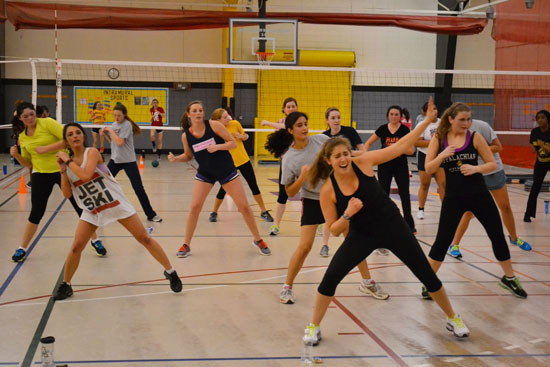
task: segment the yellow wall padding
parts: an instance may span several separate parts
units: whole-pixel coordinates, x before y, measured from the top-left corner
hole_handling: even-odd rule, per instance
[[[299,50],[299,59],[298,66],[313,66],[336,67],[355,67],[355,52],[351,51],[336,51],[314,50]],[[293,61],[293,54],[291,50],[276,49],[272,61]]]
[[[325,111],[330,107],[336,107],[340,110],[342,117],[342,125],[351,126],[351,98],[352,76],[351,72],[341,71],[282,70],[264,70],[258,72],[257,105],[258,113],[255,128],[261,128],[260,121],[265,120],[276,122],[285,115],[282,113],[283,101],[288,97],[294,97],[298,103],[298,110],[307,114],[309,118],[308,123],[310,130],[326,130]],[[265,160],[270,153],[265,150],[264,146],[268,133],[256,133],[257,150],[254,154]]]

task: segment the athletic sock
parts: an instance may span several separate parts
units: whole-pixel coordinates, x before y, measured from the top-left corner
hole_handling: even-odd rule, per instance
[[[506,279],[510,281],[512,281],[517,277],[515,276],[510,277],[506,276],[505,276]]]
[[[369,284],[374,283],[374,280],[372,279],[363,279],[363,282]]]
[[[176,270],[173,268],[169,269],[171,270],[167,270],[165,271],[169,274],[171,274]]]
[[[419,207],[418,210],[424,211],[424,207]]]
[[[283,288],[288,289],[292,289],[292,285],[289,285],[285,283],[283,286]]]

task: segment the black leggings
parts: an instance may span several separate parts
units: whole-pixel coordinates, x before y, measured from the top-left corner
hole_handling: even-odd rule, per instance
[[[429,254],[430,259],[442,262],[444,259],[448,248],[451,244],[455,233],[463,214],[467,211],[471,211],[480,222],[484,228],[491,241],[494,254],[498,261],[505,261],[510,259],[510,254],[508,246],[505,240],[501,218],[498,210],[493,198],[488,190],[463,197],[450,197],[445,194],[441,209],[439,224],[437,235]]]
[[[32,186],[31,193],[31,211],[28,220],[30,223],[39,224],[46,210],[48,200],[55,184],[61,187],[61,177],[59,172],[51,173],[40,173],[36,172],[31,174],[31,182]],[[72,195],[69,199],[73,207],[80,217],[82,210],[78,205]]]
[[[258,187],[253,167],[250,160],[237,168],[243,176],[252,192],[253,195],[259,195],[260,193],[259,187]],[[217,199],[223,200],[227,192],[221,186],[216,196]]]
[[[158,214],[152,209],[150,202],[143,186],[141,178],[138,167],[136,162],[120,163],[116,163],[112,160],[110,160],[107,166],[114,178],[120,170],[124,170],[129,179],[133,189],[148,219],[151,219]]]
[[[396,214],[394,218],[387,220],[378,227],[375,234],[365,234],[355,230],[351,230],[333,257],[318,289],[319,293],[329,297],[334,295],[337,286],[347,274],[377,248],[387,248],[399,258],[427,288],[428,292],[435,292],[442,288],[442,283],[432,269],[416,238],[411,232],[396,208]]]
[[[409,226],[411,230],[415,230],[415,224],[411,212],[411,205],[409,187],[410,182],[408,166],[404,164],[393,163],[389,165],[383,164],[378,166],[378,180],[383,189],[389,196],[392,178],[394,177],[397,185],[403,211],[403,216],[406,222]]]
[[[550,162],[543,162],[536,161],[534,168],[533,175],[533,182],[530,193],[528,199],[527,206],[525,214],[531,217],[536,217],[536,213],[537,199],[543,182],[547,172],[550,170]]]
[[[279,183],[279,191],[278,196],[277,203],[285,205],[286,204],[288,199],[288,195],[286,191],[285,185],[284,185],[280,183],[282,178],[282,160],[281,158],[280,164],[278,181]]]

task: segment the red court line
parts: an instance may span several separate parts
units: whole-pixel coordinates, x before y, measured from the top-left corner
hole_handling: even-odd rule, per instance
[[[183,276],[178,277],[181,279],[188,278],[202,277],[205,276],[212,276],[232,274],[236,274],[254,272],[272,271],[281,270],[286,270],[289,268],[275,268],[261,269],[245,270],[225,272],[213,273],[199,274]],[[74,293],[91,291],[96,290],[133,285],[151,283],[162,281],[166,280],[164,278],[162,279],[147,280],[132,282],[115,284],[103,286],[88,288],[83,289],[74,291]],[[41,295],[43,296],[38,296],[1,303],[0,302],[0,306],[16,303],[33,300],[44,298],[48,298],[52,295]],[[312,268],[321,267],[323,266],[305,266],[302,268]]]
[[[550,287],[550,284],[543,282],[535,278],[521,272],[515,269],[514,268],[514,272],[523,276],[529,279],[540,283],[545,286]],[[466,248],[461,248],[463,249],[468,252],[469,252],[474,255],[478,256],[484,259],[485,259],[491,263],[498,263],[498,262],[494,260],[481,255],[474,251],[470,250]]]
[[[334,303],[351,319],[368,335],[385,351],[387,355],[395,361],[399,366],[404,367],[408,367],[408,364],[378,337],[350,311],[341,303],[334,297],[332,301]]]
[[[536,253],[543,256],[548,257],[550,258],[550,255],[548,255],[542,252],[535,250],[531,250],[531,252]]]
[[[344,332],[342,333],[338,333],[338,335],[344,335],[342,336],[353,335],[363,335],[366,333],[360,332]]]

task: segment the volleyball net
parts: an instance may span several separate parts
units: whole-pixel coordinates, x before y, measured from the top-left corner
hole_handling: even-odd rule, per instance
[[[413,126],[423,104],[433,95],[440,111],[451,102],[461,101],[471,106],[474,118],[486,121],[492,125],[505,145],[525,147],[529,132],[534,126],[534,115],[541,109],[550,109],[550,72],[399,69],[375,70],[360,68],[310,67],[262,65],[206,64],[89,60],[49,59],[1,59],[6,82],[6,106],[13,106],[18,99],[30,101],[37,105],[46,105],[53,116],[62,123],[77,122],[86,127],[94,127],[91,119],[94,108],[104,111],[105,124],[113,123],[112,112],[117,103],[125,104],[130,117],[144,129],[151,128],[153,113],[152,109],[154,99],[165,113],[162,127],[177,138],[168,139],[167,144],[182,149],[179,135],[179,123],[190,101],[199,100],[204,103],[206,119],[213,110],[225,104],[233,108],[234,118],[240,121],[247,132],[254,133],[254,157],[268,155],[262,145],[270,129],[261,125],[261,120],[278,121],[282,116],[283,101],[290,96],[297,100],[299,110],[308,114],[310,130],[316,132],[326,130],[325,111],[330,107],[340,108],[343,126],[353,126],[359,131],[364,141],[379,126],[387,122],[386,111],[389,106],[398,105],[408,110]],[[443,85],[451,85],[453,89],[445,89]]]

